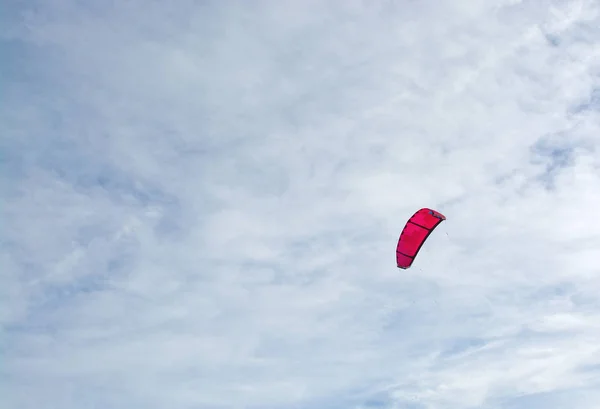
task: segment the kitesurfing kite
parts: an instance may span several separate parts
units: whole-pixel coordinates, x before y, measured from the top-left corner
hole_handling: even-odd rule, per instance
[[[446,217],[442,214],[434,210],[427,208],[422,208],[415,213],[410,217],[400,235],[397,246],[396,252],[397,264],[398,268],[407,269],[411,266],[419,251],[429,236],[433,231]]]

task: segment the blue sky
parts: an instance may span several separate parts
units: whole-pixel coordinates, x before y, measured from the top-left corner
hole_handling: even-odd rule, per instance
[[[10,408],[78,409],[88,407],[143,409],[189,408],[520,409],[597,408],[600,404],[600,217],[600,6],[594,1],[324,1],[120,2],[60,0],[6,3],[1,20],[2,225],[0,285],[3,399]],[[429,239],[410,271],[396,269],[395,243],[408,216],[425,205],[448,216]]]

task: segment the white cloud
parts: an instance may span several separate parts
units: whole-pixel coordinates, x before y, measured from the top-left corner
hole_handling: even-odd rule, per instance
[[[175,2],[80,3],[68,0],[7,7],[1,46],[11,62],[2,68],[7,81],[2,112],[4,185],[2,268],[4,378],[11,408],[168,408],[351,407],[360,408],[596,408],[599,404],[599,343],[600,147],[600,7],[592,1],[346,2]],[[420,206],[434,207],[449,217],[427,241],[412,270],[396,269],[394,245],[406,219]]]

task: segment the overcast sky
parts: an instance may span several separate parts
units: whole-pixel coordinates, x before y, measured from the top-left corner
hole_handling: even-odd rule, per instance
[[[1,154],[2,202],[0,297],[2,405],[8,409],[595,409],[600,407],[600,7],[597,0],[377,0],[201,1],[7,0],[1,14]],[[406,220],[420,207],[432,207],[448,217],[430,237],[409,271],[395,267],[395,245]]]

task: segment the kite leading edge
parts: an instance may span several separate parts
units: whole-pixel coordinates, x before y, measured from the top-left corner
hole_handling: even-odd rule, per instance
[[[396,252],[397,266],[402,269],[407,269],[411,266],[419,251],[431,233],[442,221],[447,220],[444,215],[434,210],[427,208],[422,208],[416,212],[410,217],[400,235],[397,246]]]

